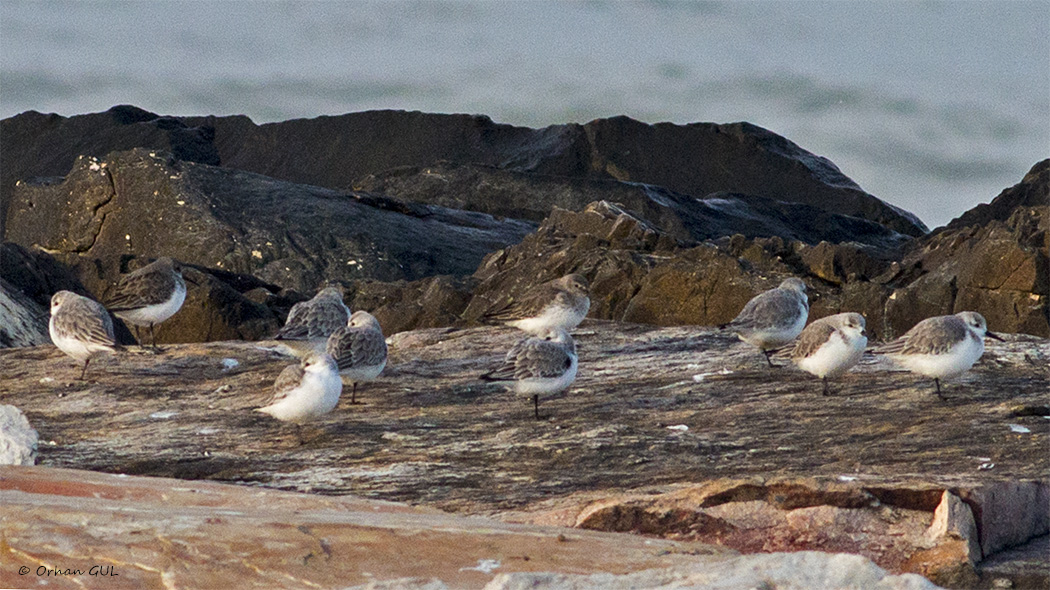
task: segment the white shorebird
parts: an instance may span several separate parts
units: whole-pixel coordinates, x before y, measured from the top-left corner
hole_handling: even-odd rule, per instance
[[[942,400],[946,399],[941,392],[940,380],[956,377],[968,371],[984,353],[984,336],[1003,341],[1001,337],[988,331],[985,318],[977,312],[964,311],[953,315],[931,317],[920,322],[898,339],[885,345],[875,348],[873,352],[885,355],[898,364],[910,371],[934,378],[937,394]]]
[[[347,325],[337,330],[327,339],[326,352],[335,359],[340,374],[348,377],[353,383],[351,404],[356,404],[356,389],[359,382],[371,381],[377,377],[387,365],[387,346],[378,320],[366,311],[358,310],[351,315]]]
[[[582,274],[571,274],[539,285],[526,292],[522,298],[505,302],[502,306],[491,310],[482,316],[482,321],[493,323],[503,323],[534,335],[539,335],[551,328],[559,328],[570,331],[577,327],[587,315],[590,305],[588,281]]]
[[[749,300],[741,312],[730,322],[720,326],[720,329],[733,331],[744,341],[757,347],[763,352],[769,365],[773,366],[770,356],[774,349],[788,344],[800,334],[804,327],[808,317],[809,306],[804,282],[797,278],[792,277],[784,280],[777,288],[763,292]]]
[[[498,368],[481,376],[482,380],[503,382],[516,393],[523,396],[531,396],[536,419],[540,419],[538,408],[539,396],[560,392],[572,384],[577,374],[578,362],[574,339],[562,328],[552,328],[544,331],[542,336],[528,337],[517,342],[507,354],[502,365]]]
[[[302,357],[315,352],[325,352],[327,341],[332,333],[347,325],[350,315],[350,311],[343,301],[343,288],[339,286],[330,286],[321,290],[310,300],[297,303],[291,308],[285,324],[277,333],[274,338],[295,355]]]
[[[49,333],[54,344],[63,352],[76,360],[84,363],[80,379],[84,379],[89,362],[96,354],[115,352],[119,347],[116,343],[112,318],[103,306],[94,300],[63,290],[54,294],[51,299],[51,315],[49,323]]]
[[[335,361],[328,355],[323,353],[306,355],[299,363],[287,367],[281,372],[274,384],[274,395],[266,406],[255,409],[279,420],[298,424],[314,419],[333,410],[338,403],[342,390],[342,384]]]
[[[835,378],[845,373],[859,362],[867,345],[866,322],[862,314],[850,312],[833,315],[818,319],[804,328],[791,352],[792,361],[801,369],[823,380],[823,395],[829,395],[828,378]]]
[[[136,339],[141,343],[138,333],[139,326],[149,326],[151,338],[151,346],[156,350],[154,326],[170,318],[181,308],[185,300],[187,292],[186,284],[181,273],[181,266],[170,257],[163,257],[144,267],[121,277],[106,299],[106,307],[116,316],[134,327]]]

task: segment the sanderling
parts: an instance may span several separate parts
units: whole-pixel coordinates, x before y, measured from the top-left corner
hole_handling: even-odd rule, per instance
[[[327,340],[326,352],[335,359],[340,373],[350,378],[353,384],[351,404],[356,404],[356,389],[358,382],[370,381],[376,378],[386,366],[387,358],[387,346],[379,323],[376,318],[367,312],[360,310],[351,315],[347,325],[335,331]]]
[[[516,343],[507,354],[501,366],[495,370],[480,376],[483,380],[504,382],[517,394],[532,397],[536,419],[540,418],[538,411],[538,396],[559,392],[569,387],[576,378],[578,363],[574,339],[562,328],[549,328],[539,336],[525,338]]]
[[[862,314],[849,312],[824,317],[808,325],[801,333],[791,352],[792,361],[801,369],[823,380],[823,395],[829,395],[828,378],[839,377],[859,362],[867,345],[866,322]]]
[[[580,324],[587,314],[590,306],[589,285],[586,278],[579,274],[571,274],[533,287],[521,298],[516,300],[512,299],[499,308],[488,311],[481,319],[487,322],[496,322],[503,323],[534,335],[540,335],[550,328],[559,328],[570,331]]]
[[[118,348],[114,335],[113,320],[103,306],[94,300],[63,290],[54,294],[51,300],[51,317],[49,323],[49,330],[52,341],[64,353],[84,363],[80,379],[84,379],[87,367],[92,357],[100,352],[114,352]]]
[[[154,325],[165,321],[177,312],[185,301],[187,290],[181,271],[181,266],[170,257],[162,257],[148,265],[121,277],[106,299],[106,307],[115,315],[134,327],[136,339],[141,343],[138,332],[139,326],[149,326],[151,338],[151,346],[156,349],[154,330]]]
[[[1002,341],[1001,337],[988,331],[985,318],[976,312],[965,311],[952,315],[930,317],[918,323],[897,340],[874,349],[875,354],[883,354],[910,371],[934,378],[937,394],[942,400],[946,399],[941,392],[939,380],[958,376],[966,372],[984,353],[984,336]]]
[[[279,375],[274,385],[274,395],[267,405],[256,410],[270,415],[279,420],[300,423],[316,418],[333,410],[338,403],[342,390],[342,384],[335,361],[326,353],[312,353],[301,359],[300,363],[288,366]]]
[[[791,277],[783,281],[777,288],[766,291],[752,298],[733,321],[718,327],[735,332],[741,340],[758,347],[764,354],[769,365],[774,366],[769,358],[774,349],[786,345],[799,335],[806,324],[809,308],[805,284],[799,278]]]
[[[339,286],[330,286],[321,290],[310,300],[297,303],[292,307],[285,324],[274,337],[296,356],[306,356],[314,352],[324,353],[328,337],[337,330],[347,325],[350,315],[350,311],[343,301],[343,288]]]

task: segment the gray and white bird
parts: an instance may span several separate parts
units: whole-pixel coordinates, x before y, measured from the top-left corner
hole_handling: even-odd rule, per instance
[[[482,380],[502,382],[518,395],[531,396],[536,419],[540,419],[538,408],[539,396],[553,394],[567,389],[575,380],[578,367],[578,360],[574,339],[562,328],[548,328],[539,336],[528,337],[519,341],[510,349],[500,367],[481,376]]]
[[[534,335],[539,335],[552,328],[560,328],[569,332],[577,327],[587,315],[590,306],[589,283],[582,274],[570,274],[536,286],[528,291],[519,299],[511,299],[502,305],[487,312],[480,318],[487,323],[502,323]]]
[[[290,365],[281,372],[274,384],[274,394],[265,407],[256,408],[256,411],[268,414],[279,420],[299,424],[319,417],[333,410],[338,403],[342,390],[342,384],[335,361],[326,353],[312,353],[301,359],[298,364]]]
[[[845,373],[860,361],[868,342],[865,319],[861,314],[849,312],[825,317],[815,321],[804,328],[791,351],[791,358],[797,367],[823,380],[823,395],[829,395],[828,378],[835,378]]]
[[[106,307],[116,316],[134,327],[136,339],[141,343],[138,332],[139,326],[149,326],[151,339],[151,347],[156,349],[154,330],[154,326],[165,321],[174,315],[183,306],[187,293],[187,287],[181,272],[181,264],[168,257],[162,257],[150,264],[121,277],[106,299]]]
[[[277,333],[274,338],[293,354],[303,358],[313,352],[325,352],[328,338],[337,330],[347,325],[350,315],[350,311],[343,301],[343,288],[339,286],[330,286],[321,290],[310,300],[297,303],[291,308],[285,324]]]
[[[934,379],[938,398],[945,399],[941,391],[939,380],[953,378],[967,372],[984,353],[984,336],[1002,341],[1001,337],[988,331],[985,318],[977,312],[965,311],[955,314],[928,318],[918,323],[897,340],[874,349],[873,353],[884,355],[908,370]]]
[[[51,299],[49,330],[50,336],[55,345],[63,352],[78,361],[83,362],[83,368],[79,379],[84,379],[89,362],[96,355],[102,353],[112,353],[121,348],[116,344],[112,317],[100,303],[72,292],[63,290],[54,294]]]
[[[729,330],[736,333],[740,339],[759,348],[764,354],[769,365],[773,366],[770,356],[774,350],[791,342],[802,332],[808,317],[809,305],[804,282],[796,277],[786,279],[776,288],[761,293],[749,300],[741,312],[730,322],[719,327],[723,330]]]
[[[359,382],[371,381],[376,378],[386,366],[387,358],[387,346],[378,320],[366,311],[358,310],[351,315],[347,325],[335,331],[327,340],[326,352],[335,359],[340,374],[349,378],[353,384],[351,404],[356,404],[356,389]]]

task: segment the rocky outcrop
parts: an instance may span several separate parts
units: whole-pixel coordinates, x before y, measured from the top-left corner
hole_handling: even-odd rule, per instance
[[[1008,343],[990,342],[984,358],[962,378],[946,384],[947,403],[937,399],[928,380],[897,370],[885,360],[871,357],[832,386],[832,397],[821,396],[819,381],[787,366],[770,370],[756,350],[711,328],[669,327],[590,321],[576,331],[581,362],[578,379],[566,395],[540,402],[545,420],[535,421],[528,403],[479,379],[521,335],[507,328],[433,329],[404,332],[390,337],[390,363],[380,378],[357,391],[363,405],[345,405],[302,431],[305,444],[299,445],[295,428],[253,411],[269,397],[274,379],[291,360],[267,349],[274,343],[223,342],[167,346],[162,354],[148,354],[133,346],[126,354],[93,361],[89,382],[77,381],[77,364],[51,346],[0,350],[2,401],[17,403],[41,435],[38,465],[110,472],[250,484],[263,487],[400,501],[466,514],[495,516],[504,520],[596,528],[719,542],[744,549],[845,551],[865,555],[890,572],[915,571],[947,580],[974,580],[972,531],[956,516],[935,527],[935,513],[949,491],[970,509],[983,561],[1045,530],[1050,461],[1045,451],[1050,429],[1045,394],[1050,376],[1050,342],[1029,336],[1007,336]],[[943,510],[962,512],[957,502]]]
[[[810,205],[823,211],[872,221],[904,235],[921,236],[927,229],[914,217],[867,194],[829,162],[764,129],[746,123],[674,125],[669,123],[650,125],[622,117],[535,129],[498,124],[483,116],[374,111],[256,125],[246,117],[163,117],[123,105],[107,112],[67,118],[30,112],[0,121],[6,144],[24,146],[18,150],[5,150],[0,168],[0,201],[7,203],[15,181],[64,174],[81,155],[103,159],[111,152],[140,147],[173,153],[177,159],[224,166],[295,183],[342,189],[399,167],[430,167],[444,160],[455,164],[474,164],[539,175],[614,180],[652,185],[696,199],[719,193],[738,193],[771,200]],[[527,211],[547,210],[557,202],[544,195],[542,202],[525,205]],[[466,205],[483,200],[467,196],[453,199]]]
[[[368,176],[355,182],[354,188],[409,201],[434,204],[541,222],[554,207],[577,211],[596,201],[614,202],[644,219],[655,228],[680,241],[695,242],[738,234],[748,237],[779,237],[814,244],[822,241],[859,243],[881,252],[894,252],[911,241],[908,237],[872,221],[838,213],[820,206],[779,200],[737,192],[713,192],[701,198],[674,191],[659,185],[617,180],[542,175],[479,165],[439,162],[429,166],[401,168]]]
[[[945,228],[920,240],[895,268],[890,283],[898,286],[886,302],[887,321],[897,335],[926,317],[968,310],[977,311],[986,317],[992,329],[1050,336],[1050,208],[1050,160],[1036,165],[1021,183],[1007,190],[988,206],[979,206],[955,220]],[[986,224],[963,226],[966,221],[975,221],[989,218]],[[1004,207],[1017,202],[1007,215]]]
[[[318,496],[212,483],[110,475],[63,469],[31,469],[0,467],[0,497],[4,504],[1,584],[5,587],[30,587],[46,582],[49,588],[211,588],[224,586],[302,588],[393,588],[413,590],[542,588],[564,590],[576,588],[660,588],[688,581],[690,588],[714,590],[776,584],[777,588],[811,588],[824,583],[845,590],[932,590],[936,587],[916,575],[892,576],[862,557],[811,552],[745,556],[718,547],[581,530],[509,524],[490,519],[456,516],[400,504],[345,497]]]
[[[258,287],[277,295],[284,287],[309,296],[324,279],[348,282],[358,278],[417,279],[437,274],[469,275],[488,251],[520,240],[532,226],[512,220],[498,221],[487,215],[406,203],[359,193],[348,193],[280,182],[250,174],[170,159],[160,152],[137,150],[112,154],[106,162],[84,158],[61,183],[19,184],[11,211],[8,238],[66,264],[93,297],[102,301],[121,273],[134,269],[131,260],[169,256],[195,269],[185,309],[160,327],[158,342],[181,342],[238,338],[257,339],[272,334],[281,322],[272,309],[245,296]],[[431,325],[445,319],[436,314],[411,325]]]

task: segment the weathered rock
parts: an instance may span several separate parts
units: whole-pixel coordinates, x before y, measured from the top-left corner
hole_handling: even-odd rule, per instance
[[[978,571],[981,577],[980,588],[1010,588],[1021,589],[1050,587],[1050,564],[1045,556],[1050,555],[1050,535],[1043,535],[1022,546],[1013,548],[999,553],[979,564]]]
[[[408,201],[427,203],[540,222],[550,213],[552,206],[573,211],[583,210],[590,202],[607,201],[619,204],[657,229],[680,241],[699,241],[738,234],[748,237],[780,237],[814,244],[823,240],[861,243],[882,251],[895,251],[912,240],[873,221],[830,212],[816,205],[796,203],[739,193],[718,192],[698,197],[676,192],[658,185],[590,178],[541,175],[478,165],[440,162],[430,166],[401,168],[369,176],[354,183],[354,188]]]
[[[0,404],[0,465],[34,465],[37,453],[38,435],[37,431],[33,429],[24,415],[17,407],[7,404]]]
[[[499,573],[537,571],[620,574],[657,568],[690,570],[731,559],[732,551],[710,546],[550,527],[514,525],[488,519],[447,515],[438,511],[385,502],[290,493],[252,487],[109,475],[63,469],[2,467],[0,471],[0,500],[3,504],[0,586],[14,588],[48,583],[47,588],[213,588],[222,587],[295,588],[482,588]],[[836,557],[814,557],[809,561],[817,563]],[[793,576],[786,567],[780,570],[787,580]],[[727,574],[737,570],[722,564]],[[40,568],[62,571],[50,574]]]
[[[42,345],[50,343],[50,339],[48,331],[48,310],[44,308],[28,297],[19,289],[0,277],[0,348]]]
[[[239,295],[262,285],[278,291],[273,283],[311,295],[323,279],[349,281],[367,276],[386,280],[415,279],[435,274],[469,275],[488,251],[520,240],[531,226],[517,221],[497,221],[486,215],[422,205],[405,205],[381,198],[288,184],[246,173],[170,160],[155,152],[135,151],[113,154],[106,163],[83,159],[62,183],[46,185],[19,184],[8,236],[24,246],[37,246],[70,267],[96,299],[101,299],[118,276],[118,265],[134,257],[169,256],[211,274],[191,289],[183,311],[161,326],[160,343],[237,338],[258,338],[272,332],[278,324],[272,313]],[[420,319],[411,325],[433,325],[445,318],[439,315]],[[216,278],[241,288],[224,287]]]
[[[947,403],[935,398],[929,382],[871,358],[834,384],[832,397],[821,396],[819,381],[792,368],[769,369],[752,347],[707,328],[671,328],[589,321],[576,330],[581,362],[578,380],[563,397],[540,402],[547,420],[534,421],[527,403],[476,378],[499,361],[520,334],[504,328],[417,330],[390,337],[391,363],[378,380],[357,391],[365,405],[342,406],[304,431],[305,445],[297,444],[295,429],[252,411],[269,397],[273,381],[290,359],[243,342],[169,345],[161,355],[129,354],[99,360],[88,382],[76,381],[77,366],[53,347],[0,350],[2,399],[17,402],[42,435],[39,464],[133,474],[246,483],[262,486],[403,501],[459,512],[554,524],[575,524],[581,511],[596,502],[648,495],[653,507],[677,492],[676,510],[628,506],[650,533],[670,536],[730,530],[722,538],[769,539],[773,550],[819,549],[862,553],[890,571],[930,545],[906,545],[905,539],[923,539],[946,489],[969,502],[979,531],[992,525],[1037,534],[1046,504],[1033,500],[1023,512],[971,491],[1011,486],[1049,487],[1050,457],[1045,452],[1050,426],[1045,418],[1050,342],[1028,336],[1007,336],[1009,343],[990,342],[984,358],[960,380],[946,384]],[[714,488],[690,505],[687,488],[717,480],[738,482]],[[747,534],[747,515],[776,527]],[[733,511],[764,504],[763,510]]]
[[[955,230],[973,226],[984,226],[995,220],[1006,222],[1014,213],[1017,208],[1045,207],[1050,206],[1050,159],[1037,162],[1018,184],[1004,190],[988,204],[980,204],[948,223],[944,229]]]
[[[955,313],[966,309],[984,314],[992,330],[1050,336],[1050,231],[1050,213],[1046,207],[1021,208],[1015,210],[1006,222],[994,221],[983,227],[975,226],[954,230],[945,230],[922,240],[921,246],[905,257],[894,283],[903,284],[894,291],[886,303],[886,317],[893,334],[899,335],[926,317]]]
[[[657,570],[622,575],[606,574],[575,574],[525,573],[501,574],[486,586],[484,590],[554,590],[561,589],[584,590],[631,590],[636,589],[671,590],[685,588],[696,590],[734,590],[744,588],[788,590],[811,590],[817,588],[833,588],[845,590],[934,590],[939,587],[912,573],[894,577],[862,557],[842,554],[833,555],[805,552],[740,556],[694,567]]]
[[[117,107],[106,113],[67,118],[30,112],[0,121],[0,131],[10,147],[1,164],[0,200],[7,201],[15,181],[64,174],[80,154],[102,158],[111,152],[137,147],[173,151],[178,159],[215,164],[214,150],[223,166],[248,171],[291,182],[342,189],[363,178],[403,166],[428,167],[444,160],[457,164],[477,164],[536,174],[645,183],[701,199],[715,193],[739,193],[773,200],[812,205],[824,211],[866,219],[906,235],[921,236],[927,229],[914,217],[867,194],[829,162],[764,129],[746,123],[677,125],[668,123],[649,125],[624,117],[534,129],[497,124],[483,116],[433,114],[393,111],[374,111],[256,125],[246,117],[160,117],[133,107]],[[10,157],[11,152],[26,153],[26,157]],[[556,201],[546,201],[548,210]]]

